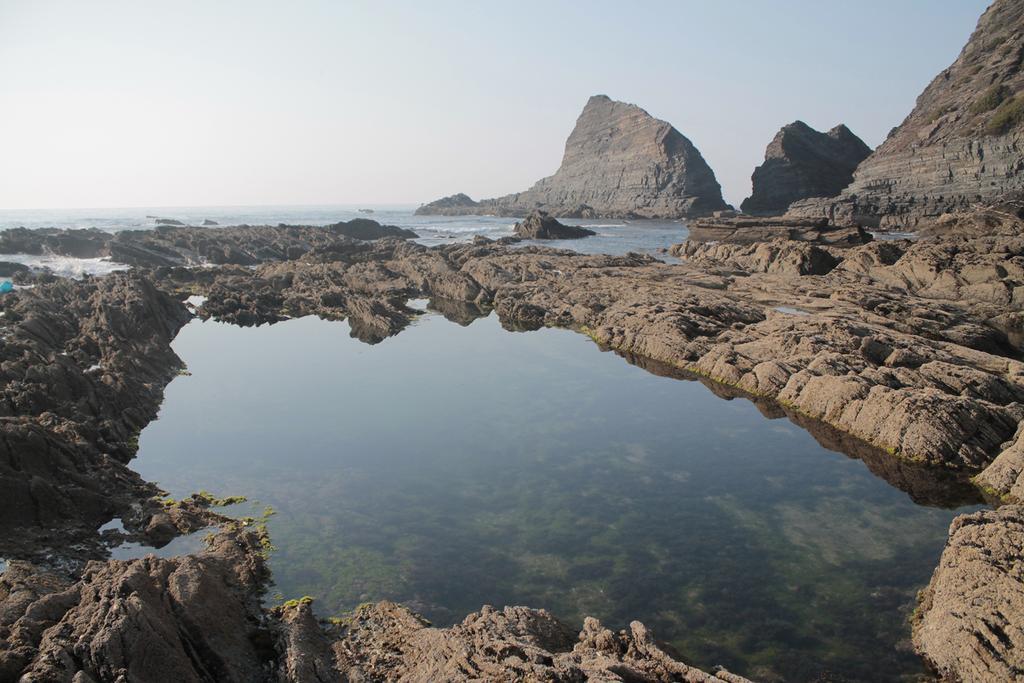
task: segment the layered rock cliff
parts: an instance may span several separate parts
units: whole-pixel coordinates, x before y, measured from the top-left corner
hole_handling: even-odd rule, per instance
[[[759,215],[777,215],[783,213],[792,202],[810,197],[835,197],[852,181],[855,168],[871,153],[871,149],[844,125],[840,124],[825,133],[818,132],[800,120],[783,127],[775,136],[766,149],[764,163],[755,169],[752,176],[752,194],[740,206],[745,213]]]
[[[475,202],[464,195],[453,195],[420,207],[416,213],[422,215],[488,214],[522,216],[538,209],[560,217],[620,217],[675,218],[703,215],[727,207],[714,173],[693,144],[667,122],[655,118],[636,105],[614,101],[603,95],[595,95],[588,101],[567,141],[561,165],[555,174],[539,181],[527,191]]]
[[[996,0],[981,17],[976,29],[956,61],[937,76],[918,97],[915,108],[876,151],[857,167],[852,185],[845,189],[839,202],[809,201],[792,207],[796,215],[827,215],[839,222],[856,222],[888,228],[914,228],[920,221],[984,201],[1019,195],[1024,189],[1024,53],[1024,3],[1020,0]]]

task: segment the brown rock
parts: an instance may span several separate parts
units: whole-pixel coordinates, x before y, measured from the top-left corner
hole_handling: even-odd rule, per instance
[[[920,604],[913,620],[913,639],[916,648],[944,680],[988,682],[1024,681],[1024,632],[1021,620],[1024,608],[1024,509],[1018,506],[1006,506],[999,509],[959,516],[951,524],[949,540],[929,585],[920,595]]]
[[[577,239],[597,234],[593,231],[582,227],[564,225],[556,219],[541,211],[532,211],[528,217],[515,225],[515,235],[520,238],[544,240],[555,239]]]

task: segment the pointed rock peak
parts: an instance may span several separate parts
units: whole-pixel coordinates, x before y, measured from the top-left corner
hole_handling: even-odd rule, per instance
[[[418,214],[490,213],[504,215],[524,215],[538,208],[560,217],[620,217],[675,218],[705,215],[727,207],[714,174],[695,146],[669,123],[654,117],[637,105],[613,100],[606,95],[598,94],[589,98],[566,142],[561,165],[554,175],[540,180],[528,190],[468,205],[455,203],[449,198],[420,207]]]
[[[824,134],[798,120],[781,128],[765,150],[765,163],[756,168],[752,176],[753,194],[741,204],[742,210],[748,213],[762,215],[776,215],[784,213],[792,202],[811,197],[830,197],[838,195],[853,179],[853,173],[858,164],[869,155],[871,150],[842,123]]]
[[[801,120],[795,120],[795,121],[783,127],[781,132],[789,130],[798,130],[802,132],[807,131],[817,132],[813,128]]]
[[[616,117],[620,116],[625,112],[631,112],[635,115],[639,115],[660,123],[668,124],[654,117],[638,105],[613,99],[606,95],[600,94],[589,98],[580,115],[581,119],[587,116],[601,116]]]

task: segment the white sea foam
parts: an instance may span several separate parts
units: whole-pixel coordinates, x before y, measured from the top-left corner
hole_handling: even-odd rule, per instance
[[[202,307],[205,302],[207,301],[208,297],[199,295],[191,295],[183,302],[188,306],[194,310],[197,310]]]
[[[5,261],[19,263],[34,269],[46,269],[56,275],[78,279],[86,275],[102,275],[129,268],[127,264],[116,263],[106,258],[79,258],[51,255],[9,254],[0,254],[0,261]]]

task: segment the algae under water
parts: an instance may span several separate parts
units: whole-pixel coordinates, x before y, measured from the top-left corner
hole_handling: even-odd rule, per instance
[[[954,510],[923,506],[869,471],[864,462],[824,448],[807,432],[786,419],[768,419],[748,400],[722,400],[698,382],[657,376],[602,350],[582,335],[564,330],[504,331],[493,314],[463,327],[430,313],[396,336],[370,347],[350,337],[347,323],[303,318],[254,329],[198,320],[183,328],[173,346],[192,372],[171,382],[158,418],[143,431],[134,468],[178,497],[203,488],[222,495],[246,495],[255,507],[274,506],[269,526],[276,549],[271,560],[278,600],[311,594],[321,616],[339,615],[363,602],[389,598],[406,604],[442,626],[486,604],[543,607],[573,624],[592,614],[614,629],[640,619],[690,663],[705,668],[720,664],[753,678],[879,680],[911,679],[923,670],[909,643],[908,618],[940,555]]]

